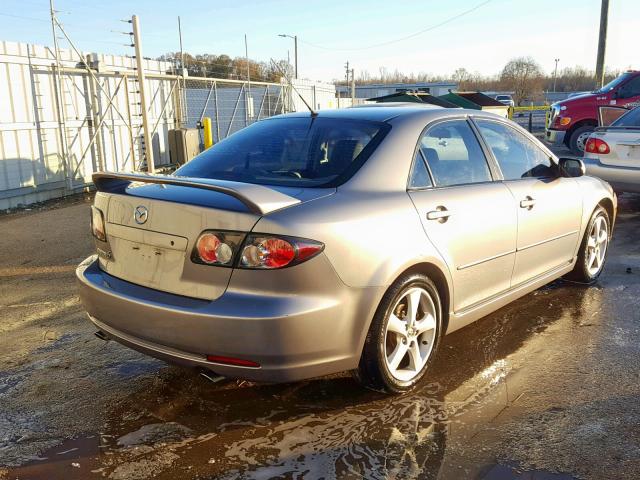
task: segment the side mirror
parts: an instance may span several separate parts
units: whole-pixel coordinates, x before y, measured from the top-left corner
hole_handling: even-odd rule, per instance
[[[559,158],[559,166],[562,174],[566,177],[580,177],[586,174],[586,168],[584,163],[581,159],[573,158]]]

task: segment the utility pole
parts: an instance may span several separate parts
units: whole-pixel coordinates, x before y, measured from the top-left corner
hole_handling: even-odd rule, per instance
[[[355,101],[355,79],[354,70],[352,67],[351,72],[351,91],[352,107]]]
[[[134,42],[135,46],[136,64],[138,80],[138,87],[140,95],[140,106],[143,126],[144,146],[144,150],[148,173],[154,173],[154,169],[153,148],[151,140],[148,118],[148,111],[147,107],[144,65],[144,60],[142,54],[141,35],[138,16],[133,14],[131,22],[133,27]]]
[[[294,49],[295,75],[295,79],[298,79],[298,46],[297,35],[295,35],[294,38]]]
[[[560,59],[556,58],[555,61],[554,78],[553,87],[553,91],[555,94],[556,90],[556,85],[557,75],[558,63]]]
[[[607,31],[608,22],[609,0],[602,0],[600,22],[599,37],[596,70],[596,88],[604,86],[604,79],[605,69],[604,69],[606,45]]]
[[[347,90],[347,94],[348,96],[349,82],[349,77],[350,71],[349,66],[349,62],[348,60],[345,64],[345,68],[346,72],[345,77],[345,83]]]
[[[297,79],[298,77],[298,44],[297,35],[291,36],[293,35],[285,34],[278,34],[279,37],[288,38],[294,39],[294,78]]]

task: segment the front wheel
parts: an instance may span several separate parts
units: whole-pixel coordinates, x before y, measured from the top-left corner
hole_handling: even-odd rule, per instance
[[[573,154],[579,156],[583,156],[585,149],[587,140],[591,134],[595,129],[595,127],[590,125],[586,125],[580,127],[573,131],[569,139],[569,147]]]
[[[422,379],[431,363],[442,334],[442,315],[441,304],[437,289],[429,278],[420,274],[412,274],[403,277],[396,281],[385,294],[377,310],[367,335],[358,369],[355,373],[358,380],[368,388],[389,393],[400,393],[410,390]]]
[[[601,273],[605,263],[608,246],[610,239],[610,221],[606,210],[599,206],[595,210],[591,218],[585,233],[578,255],[577,262],[573,269],[566,277],[580,282],[591,283],[595,281]]]

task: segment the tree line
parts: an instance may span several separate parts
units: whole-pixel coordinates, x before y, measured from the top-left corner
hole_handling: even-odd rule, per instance
[[[561,68],[554,79],[554,73],[545,73],[539,64],[531,57],[518,57],[508,61],[501,71],[495,75],[483,75],[477,72],[473,73],[464,68],[458,68],[449,76],[436,76],[426,73],[406,74],[397,70],[392,71],[382,66],[376,76],[364,70],[359,73],[356,83],[360,85],[378,83],[397,83],[442,82],[452,81],[458,84],[459,91],[501,91],[512,92],[517,104],[544,99],[545,92],[562,92],[591,91],[596,87],[594,71],[578,66]],[[204,54],[194,55],[187,53],[171,52],[160,56],[158,60],[171,62],[179,69],[183,58],[189,76],[214,78],[271,82],[280,82],[284,73],[288,78],[293,78],[293,67],[285,60],[265,62],[239,57],[232,58],[227,55]],[[620,71],[606,71],[605,83],[620,75]],[[334,81],[342,86],[346,83],[344,79]]]
[[[285,73],[290,79],[292,75],[292,66],[285,60],[270,62],[257,61],[240,57],[233,58],[227,55],[203,54],[194,55],[187,53],[169,52],[156,59],[173,63],[176,69],[180,68],[182,60],[184,60],[183,68],[187,70],[190,77],[210,77],[222,79],[247,80],[255,81],[274,82],[279,83]]]
[[[479,73],[472,73],[464,68],[458,68],[449,76],[436,76],[426,73],[412,74],[405,74],[397,70],[391,71],[384,67],[380,67],[378,75],[372,75],[366,71],[361,72],[355,83],[359,84],[392,83],[445,82],[451,81],[457,83],[460,91],[501,91],[512,92],[517,105],[527,101],[536,101],[544,99],[545,92],[564,92],[591,91],[596,89],[595,72],[580,66],[559,69],[554,79],[554,73],[545,73],[540,65],[531,57],[520,57],[509,60],[498,75],[483,75]],[[607,71],[605,75],[605,83],[620,75],[621,71]],[[337,82],[344,85],[344,80]]]

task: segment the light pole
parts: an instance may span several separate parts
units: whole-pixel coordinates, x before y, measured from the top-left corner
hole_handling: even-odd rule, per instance
[[[285,38],[290,38],[294,40],[294,76],[297,80],[298,76],[298,50],[297,43],[298,45],[297,36],[298,35],[294,36],[286,34],[280,34],[277,36]]]
[[[553,87],[553,91],[555,94],[556,90],[556,85],[557,73],[558,63],[560,59],[556,58],[555,61],[554,78]]]

